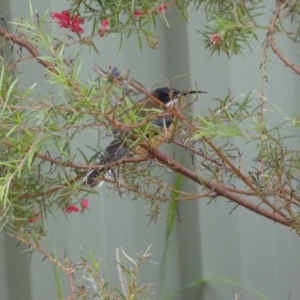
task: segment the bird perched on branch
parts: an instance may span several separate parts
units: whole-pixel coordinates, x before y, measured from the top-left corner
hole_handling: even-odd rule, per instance
[[[87,174],[83,180],[83,183],[92,186],[101,186],[105,182],[101,179],[110,177],[112,170],[105,168],[105,165],[112,162],[117,161],[131,154],[140,155],[144,155],[148,152],[146,149],[138,145],[131,149],[129,145],[132,145],[133,139],[130,144],[128,138],[122,138],[121,134],[116,136],[114,140],[105,148],[105,153],[99,164],[99,169],[93,169]],[[153,110],[158,109],[164,113],[168,113],[168,107],[173,107],[181,96],[198,93],[204,93],[206,92],[191,90],[193,91],[182,92],[176,89],[167,87],[163,87],[154,90],[151,94],[151,97],[147,96],[137,102],[138,114],[143,118],[152,112],[153,115]],[[161,144],[172,136],[174,129],[172,116],[159,116],[150,122],[152,123],[155,133],[147,137],[147,143],[149,147],[156,148],[160,147]]]

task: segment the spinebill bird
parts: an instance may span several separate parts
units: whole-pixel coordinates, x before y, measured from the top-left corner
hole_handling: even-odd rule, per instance
[[[129,148],[133,141],[129,142],[128,139],[124,139],[121,134],[116,134],[114,140],[106,147],[104,155],[99,164],[99,169],[93,169],[87,174],[83,180],[83,183],[92,187],[97,185],[100,186],[104,183],[103,178],[110,178],[112,173],[112,169],[105,168],[105,165],[111,162],[119,160],[130,155],[144,155],[148,152],[146,149],[138,145],[133,148],[135,149]],[[148,114],[153,114],[153,109],[160,109],[164,113],[168,112],[167,107],[172,107],[178,102],[179,97],[197,93],[206,93],[206,92],[194,90],[183,92],[173,88],[165,87],[154,89],[154,91],[150,94],[158,100],[156,101],[147,96],[137,102],[138,111],[137,112],[141,117],[145,117]],[[158,148],[161,144],[172,136],[174,130],[173,117],[171,116],[161,116],[151,121],[155,129],[155,133],[148,137],[147,143],[149,147]]]

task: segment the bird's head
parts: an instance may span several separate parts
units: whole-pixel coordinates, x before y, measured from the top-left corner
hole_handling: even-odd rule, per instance
[[[202,91],[197,91],[193,90],[185,92],[182,92],[176,89],[167,87],[161,87],[163,88],[158,88],[153,91],[153,95],[159,100],[166,105],[170,105],[171,103],[175,104],[177,102],[176,101],[180,95],[184,96],[189,94],[202,93],[207,93]]]
[[[177,98],[177,97],[180,93],[180,91],[173,88],[165,87],[161,87],[163,88],[158,88],[153,91],[153,95],[159,100],[163,103],[167,105],[172,99]]]

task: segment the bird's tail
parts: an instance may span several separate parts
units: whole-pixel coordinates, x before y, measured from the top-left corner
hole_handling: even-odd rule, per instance
[[[109,170],[105,172],[103,170],[93,169],[84,177],[83,182],[86,185],[93,187],[97,186],[100,187],[103,185],[104,181],[99,178],[103,177],[106,179],[110,179],[111,177],[112,172],[113,171]],[[103,175],[104,173],[104,177]]]

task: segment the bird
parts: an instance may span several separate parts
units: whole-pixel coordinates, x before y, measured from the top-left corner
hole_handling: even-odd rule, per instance
[[[138,145],[133,149],[129,149],[133,141],[128,141],[128,134],[126,138],[122,137],[122,133],[115,133],[115,138],[106,148],[102,159],[99,164],[99,169],[94,169],[88,172],[88,173],[83,180],[83,184],[87,185],[91,187],[100,186],[104,183],[103,177],[107,179],[112,177],[112,169],[105,168],[105,165],[112,162],[117,161],[132,154],[143,155],[147,153],[148,150]],[[168,112],[167,107],[171,107],[175,105],[180,97],[192,94],[207,93],[203,91],[190,90],[188,91],[180,91],[174,88],[166,87],[162,87],[154,90],[151,95],[157,99],[157,101],[153,100],[152,97],[147,96],[136,103],[139,116],[144,117],[151,113],[151,110],[159,109],[163,112]],[[151,122],[155,129],[154,133],[148,136],[148,142],[150,147],[158,148],[163,143],[171,137],[174,129],[172,116],[159,116]]]

